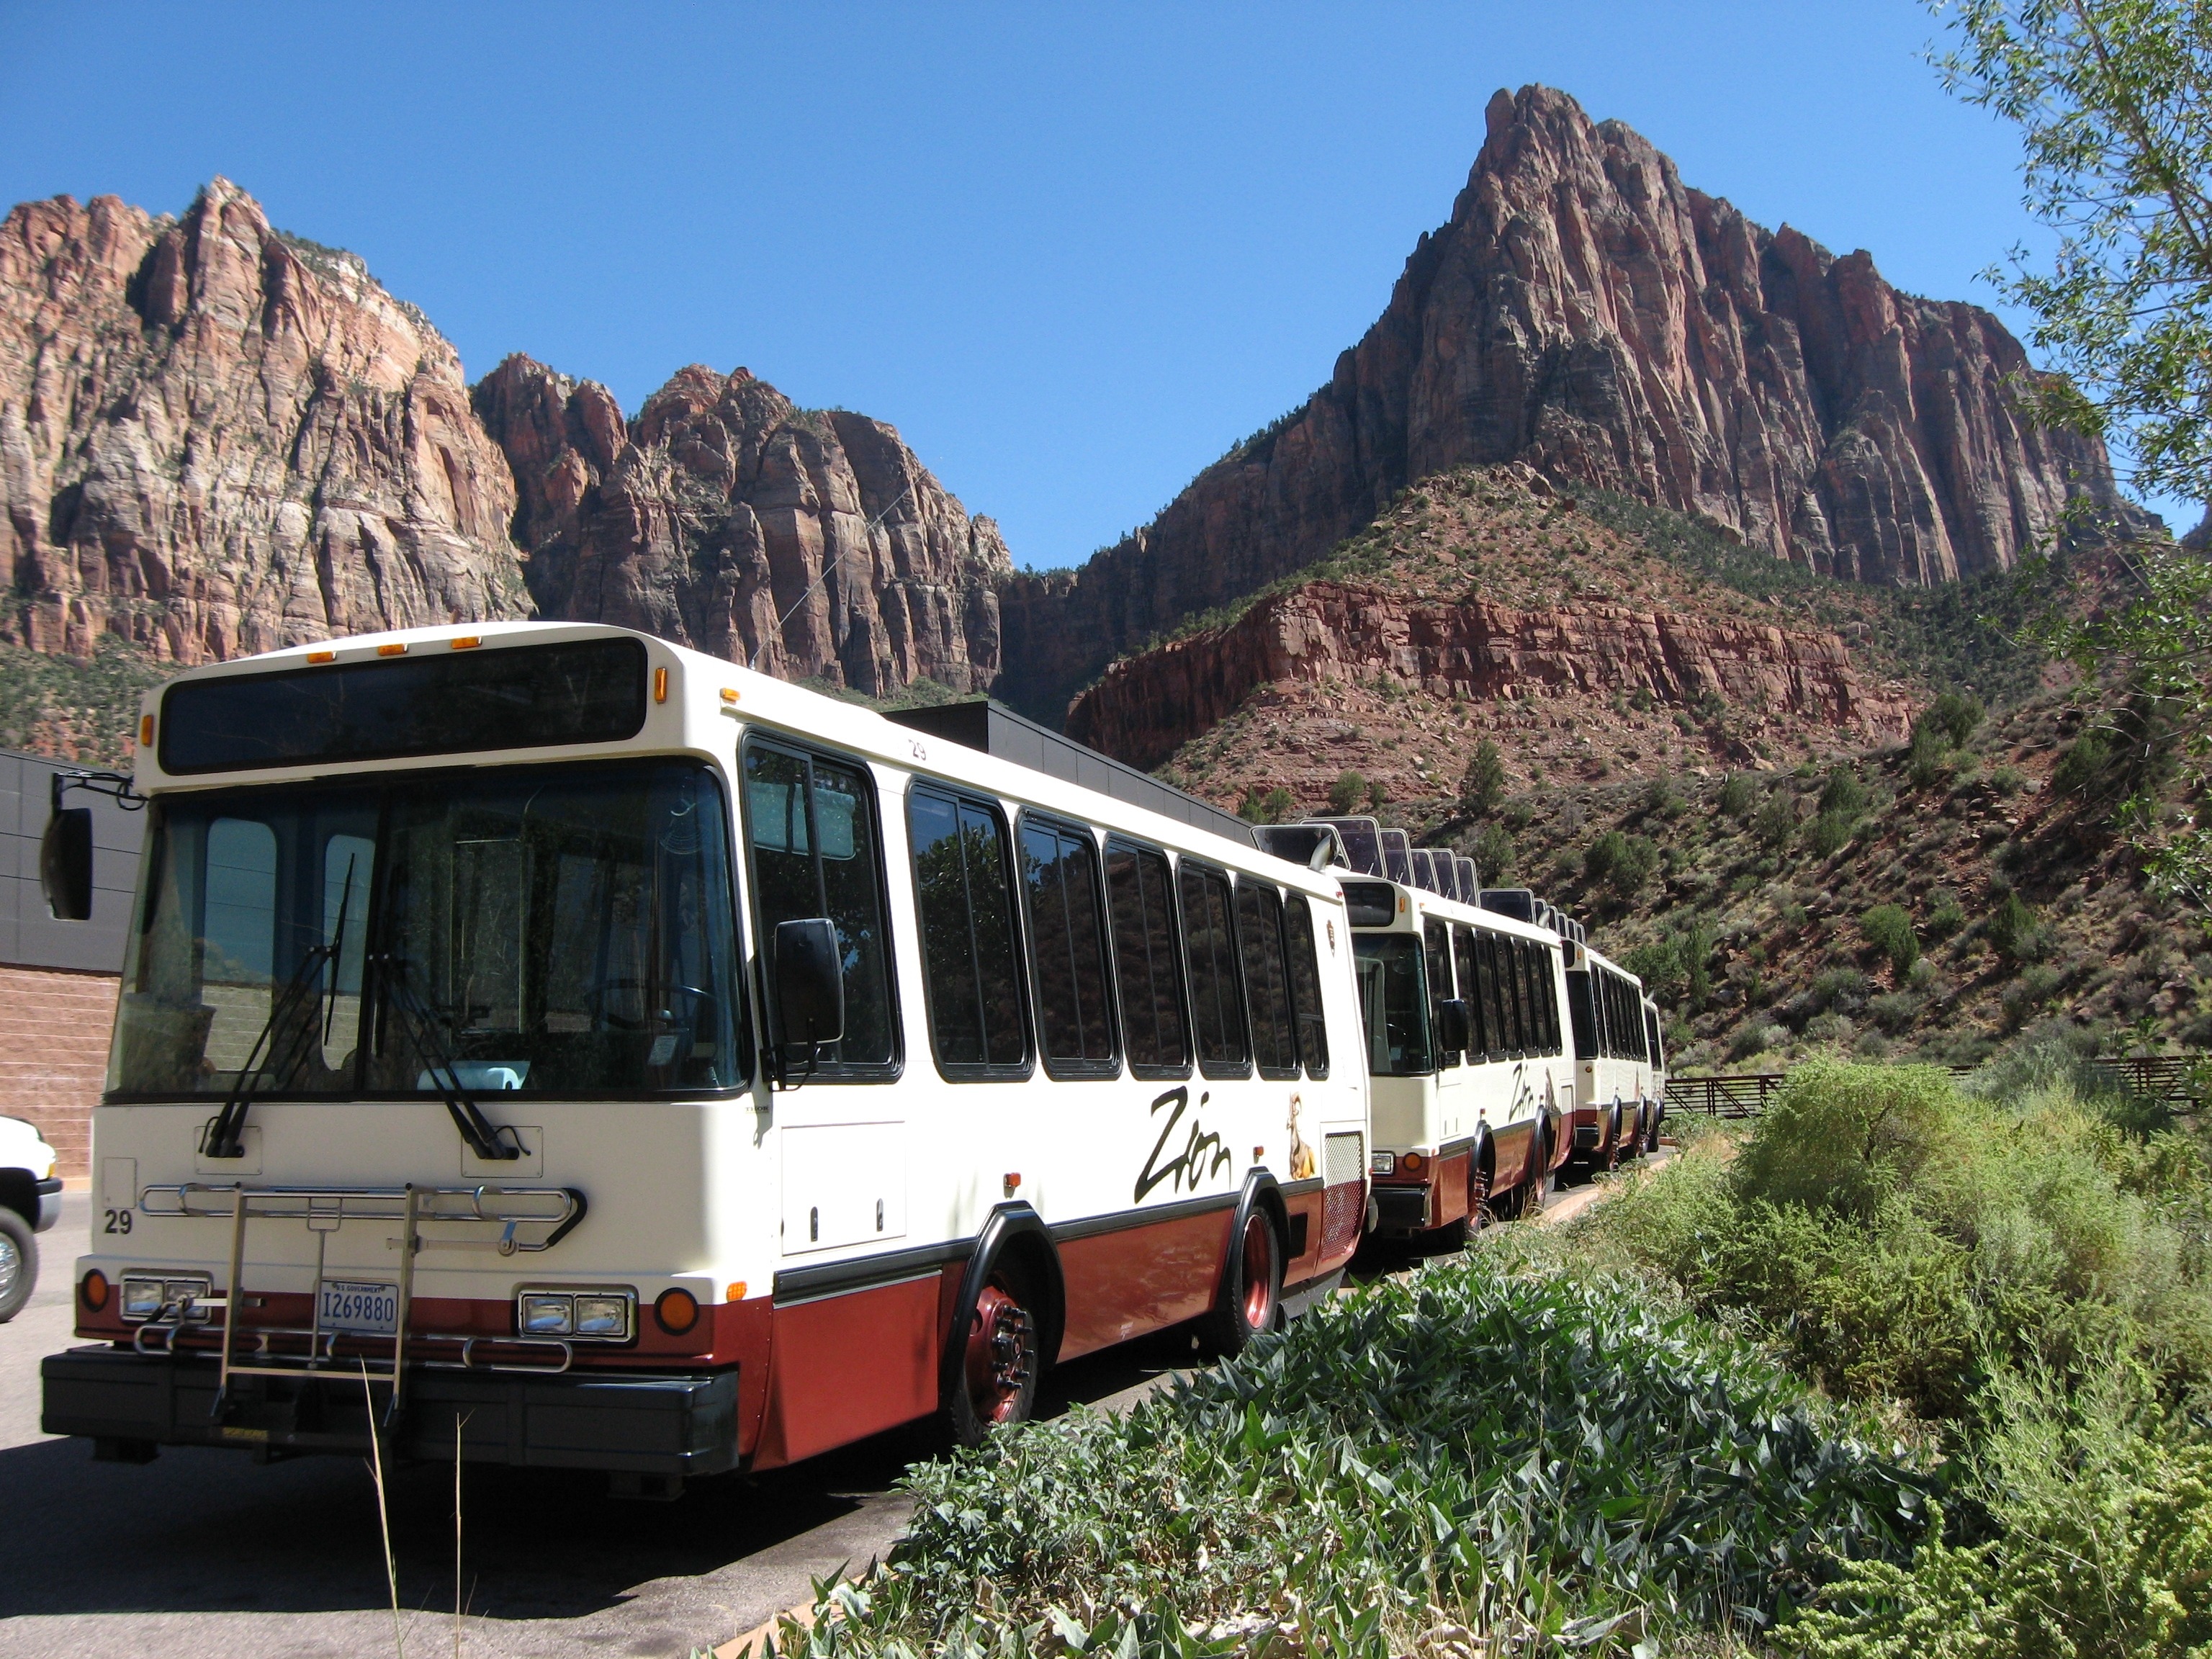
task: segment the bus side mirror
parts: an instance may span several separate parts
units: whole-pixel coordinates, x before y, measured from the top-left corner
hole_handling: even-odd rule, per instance
[[[775,928],[774,975],[780,1046],[787,1049],[812,1049],[841,1041],[844,1033],[845,1006],[842,957],[833,922],[824,917],[781,921]]]
[[[50,912],[55,920],[77,921],[89,920],[92,912],[94,863],[92,813],[89,808],[57,808],[52,812],[42,839],[40,859],[40,882]]]
[[[1465,1000],[1455,998],[1443,1000],[1439,1012],[1439,1047],[1447,1052],[1464,1051],[1469,1047],[1471,1030],[1469,1006]]]

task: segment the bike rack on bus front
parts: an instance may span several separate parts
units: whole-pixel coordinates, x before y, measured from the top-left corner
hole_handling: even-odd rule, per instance
[[[323,1331],[321,1289],[328,1237],[348,1221],[399,1224],[398,1237],[386,1237],[386,1247],[401,1252],[391,1358],[361,1360],[366,1381],[391,1386],[386,1422],[395,1418],[402,1405],[416,1255],[424,1248],[492,1250],[502,1255],[540,1253],[559,1243],[582,1219],[588,1207],[583,1193],[571,1188],[442,1187],[337,1188],[185,1182],[147,1187],[139,1206],[149,1216],[230,1220],[229,1269],[221,1293],[207,1299],[225,1303],[219,1347],[219,1376],[211,1417],[222,1416],[234,1376],[298,1376],[320,1375],[336,1360],[337,1333]],[[310,1327],[244,1327],[242,1279],[247,1220],[301,1220],[317,1238]],[[419,1336],[417,1341],[459,1343],[459,1361],[418,1360],[434,1368],[556,1374],[569,1369],[574,1348],[567,1340],[518,1336],[501,1338]],[[140,1352],[151,1329],[165,1332],[164,1348],[175,1352],[177,1334],[208,1324],[211,1312],[189,1297],[182,1306],[167,1304],[133,1336]],[[559,1359],[553,1364],[477,1364],[478,1345],[547,1352]],[[423,1238],[421,1229],[430,1223],[497,1229],[497,1237]],[[307,1352],[298,1358],[270,1352],[271,1337],[306,1338]],[[236,1346],[242,1334],[254,1337],[253,1364],[241,1362]],[[548,1229],[542,1237],[523,1236],[525,1227]],[[379,1339],[347,1334],[356,1342]]]

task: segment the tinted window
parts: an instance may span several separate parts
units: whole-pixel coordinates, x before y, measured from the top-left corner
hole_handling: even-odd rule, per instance
[[[1285,902],[1285,929],[1289,976],[1301,1055],[1306,1073],[1315,1079],[1326,1078],[1329,1069],[1328,1036],[1318,967],[1317,945],[1309,902],[1302,896],[1291,894]]]
[[[1432,1072],[1420,942],[1410,934],[1354,934],[1364,1015],[1369,1038],[1370,1071],[1376,1075],[1420,1075]]]
[[[1022,875],[1027,902],[1040,1043],[1048,1072],[1056,1076],[1110,1075],[1118,1072],[1109,1005],[1097,853],[1088,831],[1024,817],[1021,834]]]
[[[1356,927],[1379,927],[1390,926],[1396,914],[1397,890],[1385,882],[1347,882],[1343,884],[1349,924]]]
[[[1235,945],[1231,887],[1226,876],[1185,860],[1178,868],[1191,995],[1194,1042],[1200,1068],[1208,1074],[1240,1073],[1250,1061]]]
[[[842,951],[846,1006],[844,1040],[824,1048],[820,1065],[884,1067],[895,1059],[895,1023],[888,970],[888,934],[881,886],[872,784],[859,767],[754,742],[744,755],[746,823],[764,958],[773,951],[775,928],[781,921],[827,916],[835,925]],[[774,995],[771,965],[767,994]],[[771,1006],[769,1030],[777,1030]]]
[[[1442,1004],[1455,995],[1449,925],[1440,921],[1428,918],[1422,925],[1427,978],[1430,990],[1431,1026],[1441,1043],[1443,1029]],[[1445,1067],[1462,1064],[1462,1051],[1438,1049],[1437,1062]]]
[[[1556,978],[1556,957],[1552,948],[1540,944],[1534,948],[1532,957],[1543,1049],[1548,1054],[1560,1052],[1560,1031]]]
[[[1244,966],[1254,1059],[1263,1077],[1288,1078],[1297,1075],[1298,1059],[1282,935],[1282,905],[1275,888],[1241,880],[1236,890],[1237,920]]]
[[[1510,1012],[1510,1001],[1499,965],[1500,941],[1496,935],[1487,931],[1478,931],[1477,942],[1487,1023],[1488,1053],[1492,1059],[1504,1059],[1512,1054],[1516,1045]]]
[[[177,774],[619,740],[641,730],[646,710],[646,648],[638,639],[618,638],[459,652],[434,641],[416,647],[419,655],[181,683],[164,694],[158,751],[164,769]]]
[[[1474,931],[1465,925],[1456,925],[1453,931],[1454,951],[1460,994],[1469,1008],[1469,1059],[1480,1061],[1491,1048],[1486,998],[1478,965],[1478,949]]]
[[[1182,1076],[1188,1072],[1190,1058],[1166,861],[1160,853],[1115,842],[1109,844],[1106,861],[1112,938],[1120,988],[1123,1030],[1132,1073],[1141,1077]]]
[[[1513,990],[1517,1009],[1520,1036],[1519,1047],[1525,1054],[1539,1051],[1543,1045],[1536,1018],[1532,984],[1531,961],[1534,952],[1530,941],[1516,938],[1507,941],[1511,955]]]
[[[1568,1006],[1573,1035],[1575,1053],[1578,1058],[1587,1059],[1595,1057],[1598,1034],[1592,990],[1592,974],[1587,970],[1576,970],[1567,973]]]
[[[1028,1056],[1005,827],[995,805],[919,786],[910,792],[908,811],[927,995],[934,1052],[940,1069],[949,1075],[1026,1072]]]

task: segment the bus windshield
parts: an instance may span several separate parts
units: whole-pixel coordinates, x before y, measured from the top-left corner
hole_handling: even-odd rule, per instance
[[[653,762],[538,766],[179,794],[156,801],[106,1081],[111,1094],[129,1097],[224,1097],[245,1080],[254,1095],[436,1096],[434,1070],[449,1062],[470,1092],[595,1097],[737,1088],[751,1074],[750,1026],[738,998],[726,806],[714,775],[694,763]]]
[[[1378,1075],[1424,1075],[1435,1070],[1431,1050],[1427,998],[1424,985],[1421,939],[1410,934],[1354,933],[1353,939],[1369,1041],[1370,1073]]]

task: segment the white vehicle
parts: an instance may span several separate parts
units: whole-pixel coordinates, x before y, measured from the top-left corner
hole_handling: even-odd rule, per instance
[[[0,1115],[0,1324],[12,1319],[27,1303],[34,1289],[40,1265],[35,1234],[52,1229],[58,1217],[63,1182],[55,1173],[56,1153],[35,1126],[23,1120]]]
[[[1581,962],[1567,974],[1568,1004],[1576,1052],[1573,1158],[1577,1165],[1589,1170],[1612,1170],[1626,1157],[1634,1157],[1656,1146],[1662,1097],[1656,1090],[1646,1019],[1656,1031],[1656,1008],[1644,997],[1641,981],[1586,946]]]
[[[1358,1243],[1365,1206],[1365,1083],[1350,935],[1336,880],[1216,833],[662,641],[605,627],[516,623],[380,634],[195,670],[146,699],[136,780],[153,813],[106,1087],[94,1119],[94,1237],[76,1274],[80,1348],[46,1361],[45,1426],[131,1461],[165,1443],[359,1451],[372,1407],[401,1451],[608,1471],[622,1490],[666,1494],[689,1475],[781,1464],[940,1410],[963,1440],[1028,1413],[1045,1365],[1190,1320],[1224,1351],[1336,1281]]]
[[[1479,905],[1471,862],[1398,844],[1404,832],[1378,830],[1370,819],[1331,819],[1353,871],[1342,881],[1359,967],[1372,1092],[1370,1170],[1378,1233],[1403,1237],[1443,1230],[1459,1235],[1487,1215],[1516,1215],[1540,1209],[1566,1152],[1574,1088],[1563,1031],[1561,940],[1554,931]],[[1407,882],[1382,876],[1402,860]]]

